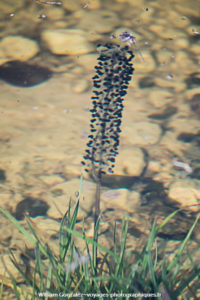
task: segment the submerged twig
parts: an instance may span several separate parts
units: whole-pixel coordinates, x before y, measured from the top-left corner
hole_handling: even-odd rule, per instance
[[[40,4],[53,5],[57,5],[58,6],[62,5],[62,2],[60,1],[50,1],[36,0],[32,0]]]

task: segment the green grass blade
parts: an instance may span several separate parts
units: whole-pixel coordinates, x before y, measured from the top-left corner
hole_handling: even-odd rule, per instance
[[[47,250],[47,252],[48,258],[51,264],[52,268],[52,274],[55,276],[56,280],[58,286],[62,287],[62,283],[61,278],[59,275],[58,270],[58,265],[59,265],[54,256],[52,252],[51,251],[50,247],[46,244]]]
[[[35,231],[30,222],[28,219],[29,218],[26,218],[26,222],[28,226],[28,227],[32,234],[35,238],[35,240],[39,247],[41,252],[46,256],[47,256],[47,253],[45,248],[42,244],[42,242]]]
[[[116,257],[117,255],[117,248],[116,241],[116,237],[117,231],[116,233],[117,228],[117,224],[115,220],[114,226],[113,239],[113,251]]]
[[[76,250],[73,242],[72,242],[69,250],[70,250],[68,257],[67,266],[68,264],[68,266],[72,264],[74,256],[74,253],[76,253]],[[69,270],[67,273],[66,271],[65,285],[69,282],[70,276],[71,276]]]
[[[20,300],[21,299],[20,294],[17,288],[17,286],[15,280],[12,279],[13,288],[15,293],[16,299],[16,300]]]
[[[156,235],[171,219],[181,210],[177,210],[175,211],[168,216],[167,216],[163,222],[164,223],[161,223],[158,227],[157,225],[156,231]]]
[[[59,253],[54,253],[48,244],[43,243],[31,224],[31,220],[27,219],[28,230],[24,229],[17,220],[2,208],[0,210],[31,243],[36,246],[35,252],[36,264],[34,274],[24,273],[23,269],[16,260],[14,256],[11,260],[19,272],[23,277],[26,285],[31,286],[33,291],[32,300],[37,299],[38,291],[43,292],[70,293],[74,291],[80,293],[110,293],[115,292],[119,293],[134,292],[159,292],[162,286],[166,290],[168,295],[173,299],[177,298],[186,291],[187,286],[190,286],[200,278],[200,273],[199,266],[194,263],[191,257],[189,257],[191,264],[190,272],[187,276],[181,277],[182,267],[178,260],[182,255],[186,245],[199,219],[198,216],[178,250],[174,258],[170,264],[165,263],[161,264],[157,257],[159,252],[157,248],[156,235],[178,211],[174,212],[165,219],[161,225],[157,226],[154,221],[148,240],[142,252],[134,251],[130,253],[136,257],[134,263],[130,264],[124,258],[126,247],[126,241],[128,230],[128,219],[124,218],[121,224],[120,245],[120,249],[117,248],[117,227],[116,222],[114,227],[113,246],[111,251],[98,243],[99,219],[94,230],[94,234],[93,238],[87,238],[86,235],[83,222],[82,232],[80,233],[74,229],[75,227],[78,213],[79,201],[76,206],[72,212],[71,205],[62,219],[59,234]],[[73,269],[73,263],[76,263],[77,255],[82,255],[74,243],[74,237],[78,237],[84,241],[89,261],[80,265]],[[16,282],[13,282],[13,289],[15,290],[16,298],[23,297],[23,292],[17,286]],[[98,249],[101,253],[102,258],[99,264],[96,263],[97,256],[94,256]],[[78,198],[80,198],[83,180],[81,179]],[[44,262],[42,254],[46,254]]]
[[[76,231],[69,228],[66,228],[67,231],[71,233],[75,236],[83,240],[88,242],[88,243],[93,245],[94,244],[100,249],[101,249],[108,254],[114,257],[114,260],[115,258],[117,262],[119,258],[111,251],[105,247],[101,245],[100,244],[95,242],[93,239],[89,238],[88,238],[85,236]]]
[[[60,230],[59,235],[59,247],[60,261],[62,264],[65,260],[66,255],[70,245],[72,238],[71,233],[70,233],[65,229],[68,228],[72,230],[73,230],[74,227],[76,223],[78,213],[79,205],[79,201],[78,200],[72,216],[70,219],[70,213],[71,203],[69,206],[68,212],[65,214],[61,222]]]
[[[76,208],[75,206],[74,212],[71,219],[69,217],[70,227],[72,229],[73,229],[76,223],[78,213],[79,205],[79,201],[77,201]]]
[[[123,263],[123,259],[125,250],[126,241],[128,229],[128,223],[129,223],[128,218],[125,223],[125,220],[124,218],[122,224],[121,237],[123,237],[123,239],[121,245],[120,253],[116,268],[115,275],[116,279],[120,271],[120,269]]]
[[[155,245],[155,255],[154,266],[154,270],[156,268],[158,261],[158,248],[157,241],[156,237],[154,241]]]
[[[97,220],[95,225],[93,239],[94,243],[92,243],[92,254],[93,266],[95,273],[96,275],[97,273],[97,251],[98,247],[97,243],[98,239],[98,233],[100,220],[101,216],[99,216]]]
[[[186,244],[191,236],[192,233],[198,221],[200,216],[198,215],[194,223],[188,233],[183,242],[182,242],[178,251],[174,258],[167,268],[167,270],[169,273],[172,269],[177,263],[186,245]]]
[[[35,250],[36,267],[36,269],[40,279],[40,291],[44,291],[44,279],[42,269],[42,264],[40,252],[39,246],[37,243]]]
[[[89,261],[91,268],[93,276],[95,276],[95,271],[93,261],[91,257],[91,256],[87,240],[85,233],[84,226],[82,231],[83,233],[83,239],[85,242],[87,252],[88,258],[89,256]]]
[[[20,224],[11,214],[1,207],[0,206],[0,211],[8,218],[21,233],[31,242],[31,244],[35,245],[36,243],[36,241],[28,231],[22,226]]]
[[[52,267],[50,263],[48,266],[47,278],[46,281],[46,290],[48,291],[49,290],[51,286],[52,274]],[[49,298],[45,297],[45,300]]]
[[[156,222],[154,221],[150,234],[147,244],[145,248],[145,250],[143,254],[142,264],[141,268],[142,266],[142,277],[145,278],[146,276],[146,271],[148,263],[148,258],[149,260],[148,256],[150,251],[151,251],[157,231],[156,228]]]
[[[60,261],[64,262],[65,257],[69,247],[70,243],[70,236],[66,234],[65,225],[66,227],[67,219],[67,212],[62,219],[59,234],[59,253]]]
[[[150,276],[152,282],[154,287],[154,292],[157,292],[158,288],[158,287],[155,274],[154,269],[152,258],[152,255],[150,251],[149,250],[148,257],[148,264]]]

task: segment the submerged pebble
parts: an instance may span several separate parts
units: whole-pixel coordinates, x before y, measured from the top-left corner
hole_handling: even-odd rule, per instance
[[[80,55],[89,53],[93,51],[94,49],[93,45],[91,43],[86,40],[88,36],[86,31],[78,29],[58,29],[54,30],[47,30],[43,31],[41,37],[42,39],[46,44],[51,52],[58,55]]]
[[[12,35],[3,38],[0,43],[0,50],[2,53],[2,55],[0,55],[1,59],[3,58],[7,61],[11,59],[25,61],[33,57],[39,52],[39,48],[37,42],[31,39],[21,36],[16,36]]]
[[[141,121],[142,122],[137,122],[129,125],[129,126],[124,127],[123,133],[123,137],[127,139],[132,145],[139,145],[141,146],[157,144],[162,134],[162,131],[159,125],[155,123],[151,122]]]
[[[174,201],[176,201],[180,205],[184,207],[184,206],[188,207],[187,206],[191,205],[190,209],[195,211],[199,209],[198,208],[197,206],[192,207],[192,205],[196,205],[198,204],[198,200],[200,196],[200,185],[198,181],[199,180],[193,180],[184,179],[180,180],[177,180],[172,183],[169,188],[169,198]]]

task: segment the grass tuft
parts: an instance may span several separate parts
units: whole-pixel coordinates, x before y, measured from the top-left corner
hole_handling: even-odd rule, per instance
[[[5,210],[1,207],[0,209],[24,236],[34,246],[35,252],[35,266],[26,273],[16,260],[13,254],[10,259],[14,265],[22,276],[27,287],[29,287],[27,299],[36,299],[42,294],[41,299],[49,299],[49,295],[53,295],[51,299],[63,299],[60,295],[77,293],[86,294],[88,293],[99,294],[98,299],[105,299],[101,294],[126,293],[146,293],[158,295],[158,299],[176,299],[180,295],[185,297],[197,293],[193,288],[191,293],[191,286],[200,279],[200,270],[199,266],[195,264],[191,256],[187,254],[187,261],[190,267],[186,275],[183,268],[182,259],[184,254],[183,252],[191,237],[193,231],[199,220],[199,215],[185,238],[181,243],[176,253],[170,263],[164,257],[162,260],[158,258],[158,247],[156,242],[157,234],[177,212],[177,211],[168,216],[158,227],[154,221],[148,240],[142,251],[134,251],[135,260],[134,263],[130,263],[126,254],[126,244],[128,229],[128,218],[124,218],[121,223],[120,246],[116,231],[117,224],[114,225],[113,244],[109,249],[96,242],[99,229],[99,221],[96,225],[93,238],[88,238],[86,235],[83,221],[82,231],[81,233],[75,230],[79,206],[79,200],[73,212],[70,207],[62,219],[59,232],[59,249],[58,253],[54,253],[48,244],[43,242],[38,236],[29,220],[27,219],[28,230],[22,227],[18,221]],[[12,289],[16,299],[24,299],[24,294],[19,285],[10,273],[12,283]],[[83,240],[85,244],[85,255],[80,254],[74,242],[74,236]],[[131,299],[127,297],[113,296],[113,299]],[[2,280],[1,287],[1,299],[3,294],[4,283]],[[64,299],[74,299],[73,296],[66,296]],[[143,299],[139,295],[136,299]],[[152,299],[156,297],[150,297],[147,299]]]

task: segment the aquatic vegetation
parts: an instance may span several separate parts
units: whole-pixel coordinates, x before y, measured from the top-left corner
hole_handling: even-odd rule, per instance
[[[94,87],[92,101],[93,106],[90,110],[91,114],[89,142],[87,144],[86,154],[82,163],[87,165],[85,169],[88,173],[90,166],[94,177],[99,176],[107,172],[111,172],[114,167],[115,157],[118,152],[120,128],[122,116],[124,95],[126,95],[129,81],[131,80],[131,76],[134,70],[132,66],[131,61],[134,56],[132,52],[126,47],[121,49],[118,45],[109,44],[97,47],[100,54],[98,61],[98,65],[95,67],[96,71],[96,75],[92,78]]]
[[[95,225],[100,213],[100,190],[102,173],[103,175],[107,172],[112,173],[115,163],[115,158],[118,153],[118,149],[121,129],[120,129],[123,107],[123,101],[128,89],[128,84],[134,71],[131,61],[134,56],[131,50],[127,46],[122,48],[120,46],[112,44],[107,44],[98,46],[99,55],[97,67],[95,65],[96,75],[92,78],[94,87],[92,99],[92,107],[89,112],[91,112],[89,141],[87,144],[86,153],[82,163],[85,167],[85,171],[91,173],[97,184],[96,194],[95,215]]]
[[[116,230],[117,224],[115,224],[113,243],[110,250],[95,241],[95,237],[98,233],[99,229],[97,225],[93,238],[88,238],[85,233],[83,221],[82,232],[76,231],[76,224],[79,204],[78,201],[73,213],[70,207],[62,219],[59,232],[59,249],[58,253],[53,251],[48,244],[43,241],[33,228],[29,219],[27,219],[27,225],[29,230],[25,229],[15,218],[2,208],[0,209],[18,229],[23,233],[25,238],[35,247],[35,267],[29,267],[29,272],[25,272],[22,265],[18,263],[13,253],[11,259],[13,263],[22,276],[26,285],[26,288],[17,283],[15,278],[10,274],[12,281],[11,287],[17,299],[43,299],[64,299],[73,299],[73,295],[84,294],[89,299],[93,299],[92,294],[97,298],[102,300],[105,299],[104,294],[113,295],[113,299],[124,299],[121,293],[125,294],[125,299],[131,299],[129,294],[138,295],[136,299],[143,299],[143,297],[148,297],[148,299],[154,299],[156,294],[158,299],[175,299],[179,296],[187,299],[197,294],[198,288],[198,282],[200,275],[200,268],[193,260],[190,254],[185,255],[184,250],[190,239],[199,218],[198,216],[187,235],[181,243],[169,262],[165,257],[161,259],[158,256],[158,246],[156,240],[159,231],[175,216],[178,211],[174,212],[169,216],[159,225],[154,222],[148,239],[143,248],[127,255],[126,246],[126,242],[128,230],[128,219],[123,219],[120,225],[121,229],[120,237],[116,236]],[[74,241],[74,237],[78,237],[84,242],[86,251],[85,255],[79,252]],[[96,265],[96,258],[95,251],[96,247],[101,251],[100,264]],[[2,283],[1,295],[6,284]],[[117,246],[117,240],[120,241],[120,247]]]

